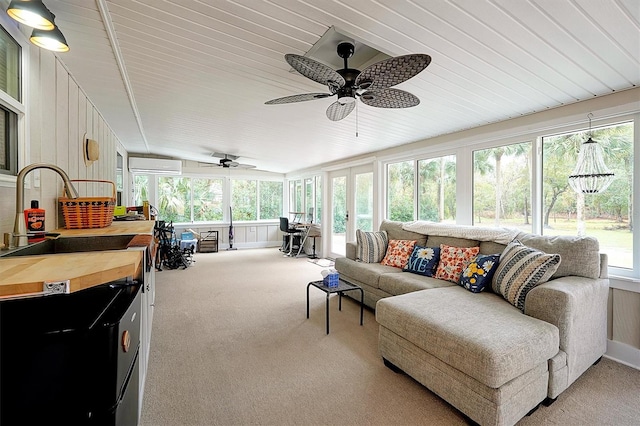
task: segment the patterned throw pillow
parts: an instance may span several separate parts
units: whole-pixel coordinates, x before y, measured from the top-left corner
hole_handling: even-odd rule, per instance
[[[477,293],[482,292],[486,286],[491,284],[491,281],[497,268],[500,256],[498,253],[493,255],[478,255],[469,263],[462,273],[458,282],[459,285],[472,292]]]
[[[479,247],[464,248],[458,247],[453,247],[442,244],[440,246],[440,260],[436,272],[436,278],[457,283],[463,270],[467,265],[479,252]]]
[[[387,249],[386,254],[381,262],[382,265],[392,266],[399,268],[404,268],[407,264],[416,242],[415,240],[390,240]]]
[[[356,258],[365,263],[379,263],[385,255],[388,243],[388,239],[386,231],[374,232],[366,232],[359,229],[356,232],[357,247]]]
[[[409,258],[407,265],[403,270],[407,272],[410,272],[430,277],[434,275],[440,258],[440,247],[426,247],[418,245],[415,245],[412,253]]]
[[[507,301],[523,311],[526,296],[528,292],[538,285],[548,281],[558,268],[561,258],[559,254],[547,254],[523,245],[519,241],[515,240],[506,246],[502,254],[492,282],[492,287],[494,292],[503,296]]]

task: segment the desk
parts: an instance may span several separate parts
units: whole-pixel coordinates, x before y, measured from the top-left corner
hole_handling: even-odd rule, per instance
[[[300,255],[301,252],[308,237],[312,224],[308,223],[297,223],[293,225],[297,231],[302,234],[300,243],[297,252],[294,256],[293,251],[293,242],[294,234],[291,234],[290,237],[289,251],[288,256],[292,257],[296,257]]]

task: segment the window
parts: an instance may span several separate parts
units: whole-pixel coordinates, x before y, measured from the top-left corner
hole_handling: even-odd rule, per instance
[[[456,157],[452,155],[435,158],[422,160],[418,161],[418,219],[436,222],[442,222],[444,221],[455,222],[456,218]]]
[[[373,231],[373,172],[367,172],[365,173],[357,173],[355,176],[355,207],[356,229],[360,229],[366,231]]]
[[[223,221],[223,179],[193,178],[192,181],[193,207],[193,221],[197,222],[206,221]]]
[[[306,178],[304,186],[305,196],[305,200],[306,222],[313,222],[314,202],[314,182],[313,178]]]
[[[473,224],[480,226],[502,226],[519,228],[527,232],[532,232],[531,209],[531,160],[532,142],[525,142],[516,144],[501,146],[473,152]]]
[[[259,181],[259,192],[260,196],[259,201],[260,206],[259,211],[259,219],[263,220],[270,219],[278,219],[282,213],[283,207],[283,183],[276,181]]]
[[[21,101],[21,83],[20,79],[21,73],[21,47],[5,30],[0,27],[0,91],[2,91],[0,98],[0,174],[15,175],[18,171],[18,114],[22,111],[16,111],[8,105],[16,103],[5,101],[3,98],[7,96],[19,102]]]
[[[315,176],[315,208],[314,223],[320,224],[322,219],[322,205],[323,207],[322,200],[323,202],[322,193],[322,180],[321,176]]]
[[[414,220],[414,161],[404,161],[401,162],[389,164],[387,168],[387,219],[397,221],[407,221]]]
[[[632,122],[592,129],[592,137],[602,148],[607,166],[615,173],[614,180],[607,190],[600,194],[576,194],[568,184],[568,177],[575,166],[582,143],[588,139],[589,133],[584,131],[552,136],[543,138],[543,235],[586,235],[596,237],[599,241],[601,251],[608,254],[610,266],[633,269],[633,225],[632,221],[633,203],[633,139],[634,127]]]
[[[13,175],[17,174],[18,169],[17,162],[17,114],[0,106],[0,173]]]
[[[164,221],[183,222],[191,222],[191,217],[190,205],[191,197],[190,179],[185,177],[158,177],[158,204],[159,218]]]
[[[257,220],[257,181],[253,180],[232,180],[231,185],[231,203],[234,221],[248,221]]]
[[[143,205],[143,201],[149,201],[149,175],[134,175],[134,205],[139,206]]]

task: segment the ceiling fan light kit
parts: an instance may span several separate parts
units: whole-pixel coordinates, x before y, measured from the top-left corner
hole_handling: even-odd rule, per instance
[[[431,56],[424,54],[412,54],[386,59],[375,63],[367,67],[362,71],[348,67],[348,59],[354,54],[355,48],[353,43],[349,42],[338,43],[337,50],[338,56],[343,59],[344,69],[334,70],[323,64],[307,57],[294,54],[286,54],[285,59],[294,69],[304,76],[327,87],[331,93],[312,93],[288,96],[268,101],[264,104],[271,105],[300,102],[337,96],[337,100],[328,107],[326,114],[331,121],[338,121],[344,119],[353,111],[357,97],[366,105],[381,108],[408,108],[420,104],[419,98],[412,94],[392,87],[413,77],[426,68],[431,62]]]

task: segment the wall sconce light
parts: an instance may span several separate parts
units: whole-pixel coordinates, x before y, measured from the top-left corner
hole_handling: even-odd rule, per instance
[[[609,170],[604,161],[602,148],[597,142],[592,139],[591,122],[593,114],[589,113],[587,116],[589,120],[589,139],[582,144],[577,163],[572,173],[569,177],[569,183],[573,190],[578,193],[591,194],[601,193],[607,189],[614,179],[614,173]]]
[[[64,36],[54,22],[55,16],[40,0],[12,0],[7,10],[7,14],[15,20],[26,25],[34,28],[30,40],[36,46],[49,50],[57,52],[65,52],[69,51],[69,47]]]

